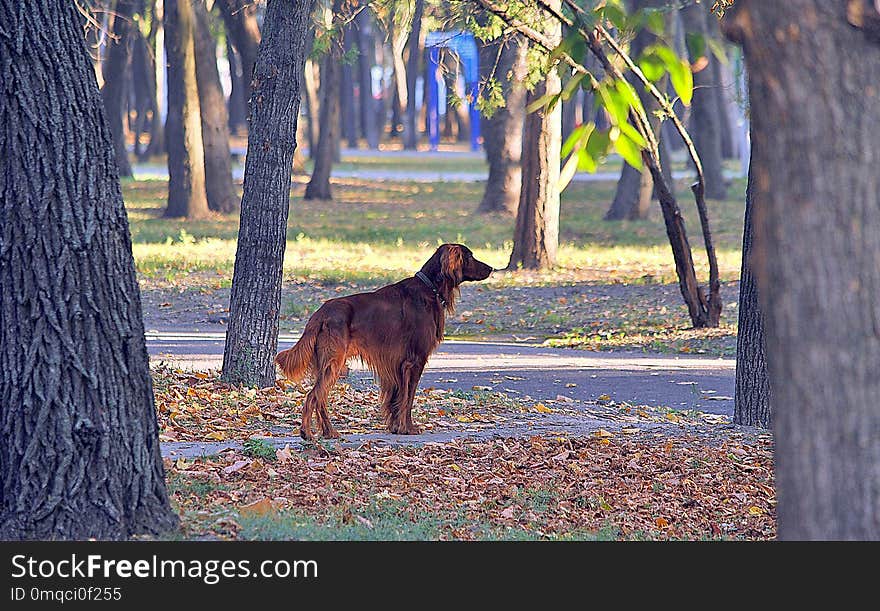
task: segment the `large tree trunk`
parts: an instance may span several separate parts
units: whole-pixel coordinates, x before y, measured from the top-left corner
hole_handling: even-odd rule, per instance
[[[737,339],[736,382],[734,413],[734,422],[738,424],[767,428],[771,427],[771,404],[769,380],[767,366],[764,322],[759,300],[757,282],[753,270],[753,221],[756,204],[754,197],[753,177],[755,173],[750,171],[746,199],[739,301],[739,317]]]
[[[721,128],[719,115],[718,90],[721,84],[715,78],[716,72],[711,66],[718,61],[709,51],[707,46],[705,53],[707,65],[693,74],[694,91],[691,106],[689,129],[697,152],[702,163],[707,197],[713,199],[725,199],[727,191],[722,170]],[[694,34],[706,38],[708,34],[707,18],[712,18],[707,3],[695,4],[682,7],[680,14],[685,34]],[[690,62],[695,63],[702,59],[692,53],[689,48]]]
[[[555,263],[558,244],[560,195],[559,182],[561,138],[561,105],[557,104],[548,113],[545,108],[526,115],[522,152],[522,178],[513,249],[507,269],[515,270],[521,267],[527,269],[540,269],[552,267]],[[554,94],[561,91],[561,82],[557,70],[550,70],[544,81],[529,94],[528,104],[546,94]],[[561,39],[561,32],[557,31],[556,40]]]
[[[336,143],[339,139],[339,95],[341,75],[341,41],[333,41],[324,59],[321,71],[320,131],[317,146],[311,157],[315,160],[312,176],[305,190],[304,199],[308,200],[315,199],[328,200],[332,199],[330,180]],[[334,0],[332,7],[333,16],[339,14],[342,6],[342,0]]]
[[[196,73],[201,117],[207,202],[210,210],[226,213],[231,213],[238,208],[238,200],[235,191],[232,176],[228,121],[225,98],[221,86],[216,54],[216,43],[210,31],[209,16],[203,0],[193,0],[196,25],[195,42]]]
[[[0,62],[4,67],[4,93],[0,101],[0,149],[5,166],[0,176],[0,366],[0,539],[124,539],[136,534],[159,534],[177,526],[166,492],[139,295],[127,221],[118,180],[115,155],[92,65],[84,44],[82,19],[74,3],[63,0],[34,0],[22,11],[17,4],[0,3],[0,30],[18,33],[18,38],[0,37]]]
[[[165,131],[168,154],[168,200],[165,217],[205,218],[209,215],[205,185],[204,153],[195,62],[194,41],[195,22],[193,10],[189,0],[166,0],[164,5],[165,47],[168,58],[168,112]]]
[[[249,105],[251,94],[254,71],[254,66],[257,56],[261,39],[261,32],[256,18],[257,8],[257,3],[252,0],[215,0],[225,24],[227,36],[231,38],[240,60],[241,78],[240,82],[244,87],[242,94],[246,107]]]
[[[512,215],[516,213],[519,203],[522,178],[520,160],[523,149],[523,129],[525,114],[526,90],[522,82],[526,72],[526,60],[527,44],[518,37],[507,40],[483,45],[480,49],[481,80],[486,81],[494,68],[494,76],[501,86],[505,105],[494,112],[493,116],[483,118],[481,126],[489,172],[482,199],[477,208],[476,213],[500,212]]]
[[[275,383],[274,357],[276,353],[281,297],[282,269],[286,240],[292,165],[296,143],[296,131],[311,10],[314,0],[269,0],[265,14],[263,38],[256,67],[251,110],[251,129],[246,160],[241,219],[231,294],[229,323],[224,354],[222,377],[227,381],[265,387]]]
[[[604,216],[604,220],[634,220],[647,218],[654,193],[654,182],[649,170],[641,171],[624,162],[611,206]],[[637,92],[648,117],[651,129],[660,141],[660,118],[654,113],[660,108],[657,100],[646,91],[640,80],[629,73],[627,79]],[[657,36],[647,28],[642,28],[631,42],[630,55],[637,59],[647,47],[658,42]],[[636,0],[629,3],[630,9],[634,11],[650,8],[657,8],[665,4],[667,0]],[[665,75],[657,85],[660,90],[664,90],[668,79]],[[671,20],[668,16],[665,20],[665,31],[671,31]],[[668,164],[668,160],[661,155],[661,162]],[[670,180],[667,184],[672,189],[674,183]]]
[[[128,68],[132,44],[135,34],[132,19],[139,3],[137,0],[117,0],[112,36],[108,42],[107,55],[102,67],[104,84],[102,90],[102,96],[107,118],[112,135],[115,153],[120,176],[132,177],[132,170],[126,147],[123,117],[124,96],[126,89],[125,85],[129,73]]]
[[[413,22],[408,41],[409,55],[407,59],[406,74],[406,86],[407,94],[403,125],[404,130],[403,137],[405,149],[416,150],[419,138],[419,131],[417,125],[416,94],[416,87],[417,77],[421,73],[423,49],[421,45],[421,27],[425,0],[415,0]]]
[[[880,147],[880,105],[877,101],[880,78],[880,14],[871,0],[766,2],[738,0],[721,24],[743,45],[748,73],[753,142],[752,159],[755,234],[753,255],[767,331],[767,354],[772,392],[778,502],[778,532],[781,539],[880,539],[880,374],[880,309],[880,174],[877,170]]]

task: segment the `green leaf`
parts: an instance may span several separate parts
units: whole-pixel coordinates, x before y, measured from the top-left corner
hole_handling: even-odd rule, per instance
[[[582,148],[577,153],[577,171],[585,171],[590,173],[594,173],[598,167],[598,161],[592,156],[587,148]]]
[[[561,93],[563,101],[569,100],[579,86],[581,82],[587,75],[579,71],[569,79]]]
[[[558,46],[551,51],[550,56],[550,60],[557,60],[564,54],[568,55],[576,61],[581,61],[586,53],[586,41],[578,31],[574,29],[564,38]]]
[[[581,161],[585,164],[583,169],[590,172],[594,172],[598,164],[598,160],[603,159],[607,154],[611,142],[608,130],[604,131],[600,131],[594,130],[589,137],[586,146],[579,151],[579,155],[585,151],[586,155],[581,155]],[[579,168],[583,167],[579,163]]]
[[[693,95],[693,75],[690,68],[690,64],[686,60],[680,59],[674,51],[668,47],[661,45],[652,45],[646,52],[655,54],[663,63],[670,75],[670,79],[674,89],[685,105],[689,105]]]
[[[642,162],[640,148],[625,134],[621,131],[619,131],[616,138],[613,140],[614,148],[629,165],[636,169],[641,171],[642,167]]]
[[[707,43],[714,56],[724,65],[728,65],[729,61],[726,50],[723,43],[714,38],[708,38]]]
[[[608,4],[602,9],[602,13],[606,19],[608,19],[614,26],[620,30],[627,29],[627,16],[625,10],[620,7],[613,4]]]
[[[577,170],[579,163],[579,158],[578,154],[573,154],[568,159],[560,171],[558,182],[558,187],[559,191],[563,190],[567,187]]]
[[[622,133],[629,137],[640,149],[646,147],[647,143],[641,133],[639,133],[637,129],[628,122],[625,122],[618,125],[618,127]]]
[[[526,113],[531,113],[543,108],[551,109],[559,99],[560,95],[559,93],[552,94],[550,93],[546,93],[529,104],[526,109]]]
[[[649,8],[642,11],[643,17],[643,21],[647,28],[653,33],[658,36],[663,36],[665,32],[665,13],[663,10],[654,8]]]
[[[592,122],[580,125],[575,128],[563,144],[561,148],[561,158],[564,158],[570,154],[575,148],[582,148],[585,144],[590,135],[595,128],[595,124]]]
[[[693,61],[706,54],[706,39],[704,35],[696,32],[687,32],[685,36],[685,41],[689,56]]]
[[[692,99],[693,93],[693,75],[691,71],[690,66],[686,61],[681,60],[678,63],[668,66],[671,84],[685,106],[689,106]]]
[[[641,113],[644,112],[644,108],[640,99],[634,87],[627,80],[617,80],[615,83],[615,88],[620,95],[632,108]]]
[[[612,83],[607,81],[602,83],[598,89],[599,96],[597,100],[608,112],[610,121],[614,125],[626,121],[629,109],[629,104]]]
[[[644,54],[638,59],[637,63],[642,72],[647,79],[652,82],[658,81],[663,77],[666,72],[664,63],[656,54],[650,53],[652,54]]]

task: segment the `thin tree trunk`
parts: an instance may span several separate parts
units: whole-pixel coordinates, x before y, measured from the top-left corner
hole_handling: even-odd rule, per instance
[[[221,86],[216,54],[216,43],[210,31],[209,16],[203,0],[193,0],[193,7],[196,25],[195,34],[195,49],[196,71],[201,117],[207,201],[209,209],[226,214],[237,210],[239,201],[236,196],[232,176],[228,121],[225,98]]]
[[[227,36],[231,37],[234,46],[238,53],[241,64],[241,78],[240,83],[244,85],[243,97],[247,113],[250,104],[254,67],[258,52],[261,39],[261,32],[256,18],[257,8],[257,3],[252,0],[215,0],[226,27]]]
[[[150,138],[148,146],[139,159],[143,161],[166,152],[165,139],[165,126],[160,107],[160,100],[167,97],[167,89],[160,84],[160,74],[166,73],[165,66],[159,66],[157,57],[164,57],[164,41],[164,3],[155,0],[151,3],[153,8],[150,34],[147,38],[149,64],[152,74],[149,82],[152,96],[151,104],[152,116],[150,128]]]
[[[164,4],[165,47],[168,58],[168,113],[166,124],[169,181],[166,217],[185,217],[189,219],[205,218],[209,215],[205,184],[204,153],[194,51],[194,15],[190,0],[166,0]]]
[[[415,0],[413,22],[408,41],[409,55],[407,59],[406,76],[406,84],[407,94],[404,117],[404,148],[410,150],[416,150],[419,138],[419,133],[417,123],[416,96],[416,88],[417,78],[422,68],[422,58],[423,52],[421,40],[422,20],[425,0]]]
[[[340,92],[340,111],[341,133],[349,148],[358,148],[358,123],[357,100],[355,95],[356,77],[356,70],[351,63],[346,62],[341,67],[342,72]],[[343,30],[344,48],[347,54],[352,48],[355,34],[350,25]]]
[[[377,149],[379,144],[379,134],[377,102],[372,95],[372,81],[371,70],[375,60],[374,26],[369,10],[362,10],[355,18],[356,41],[359,53],[358,58],[360,100],[360,116],[361,134],[370,149]]]
[[[495,111],[493,115],[482,119],[481,126],[489,172],[483,196],[475,212],[482,213],[498,212],[515,215],[519,204],[522,177],[521,156],[523,149],[523,128],[525,117],[526,90],[522,83],[525,76],[527,44],[518,37],[502,42],[483,45],[480,50],[481,81],[486,82],[494,69],[494,76],[501,86],[505,105]]]
[[[102,90],[102,96],[107,118],[111,132],[120,176],[131,177],[132,172],[125,141],[125,130],[123,120],[123,102],[126,89],[125,85],[129,73],[128,69],[131,52],[132,40],[135,36],[132,18],[139,4],[137,0],[117,0],[112,35],[108,42],[106,58],[102,66],[104,84]]]
[[[694,91],[691,106],[689,129],[702,164],[706,189],[706,197],[713,199],[725,199],[727,191],[723,171],[720,122],[717,90],[721,83],[715,80],[715,73],[711,65],[718,62],[707,49],[705,54],[708,65],[693,74]],[[707,19],[711,17],[706,3],[688,5],[679,10],[685,32],[707,37],[708,33]],[[690,53],[690,61],[694,63],[701,59]]]
[[[717,84],[716,93],[718,108],[717,114],[718,118],[721,143],[721,154],[723,159],[737,159],[737,154],[733,124],[730,114],[729,96],[733,81],[730,71],[730,65],[729,56],[724,63],[712,54],[713,61],[709,64],[713,71],[713,80]],[[709,37],[715,40],[722,40],[719,21],[717,15],[711,14],[707,17],[708,33]],[[723,47],[727,56],[727,48]]]
[[[155,88],[155,72],[149,56],[148,44],[139,29],[135,28],[132,46],[132,81],[136,115],[134,131],[134,155],[140,159],[144,152],[140,144],[140,135],[148,133],[147,122],[149,113],[157,114],[158,110],[155,106],[156,101]]]
[[[318,64],[311,59],[306,58],[304,69],[304,100],[306,109],[307,123],[307,132],[309,148],[309,158],[314,160],[318,147],[318,142],[320,138],[321,124],[320,120],[319,83]]]
[[[514,246],[507,269],[515,270],[521,267],[527,269],[542,269],[552,267],[555,263],[558,244],[560,195],[559,182],[561,138],[561,106],[557,104],[550,112],[543,109],[526,115],[522,154],[522,183],[514,237]],[[529,95],[528,104],[546,94],[554,94],[561,91],[561,81],[556,70],[550,70],[543,81]],[[555,35],[557,42],[561,37],[561,28]]]
[[[276,377],[273,359],[276,353],[281,296],[282,271],[290,197],[291,172],[296,142],[296,132],[311,11],[314,0],[269,0],[265,15],[263,37],[256,66],[251,111],[251,130],[246,161],[241,219],[230,303],[230,316],[224,355],[222,376],[227,381],[264,387],[273,385]]]
[[[178,526],[166,492],[139,295],[127,219],[120,189],[113,146],[91,62],[84,43],[82,19],[74,3],[63,0],[31,0],[24,11],[16,4],[0,3],[0,30],[19,34],[17,38],[0,37],[0,62],[4,67],[4,94],[0,100],[0,149],[5,169],[0,175],[0,359],[0,539],[125,539],[137,534],[161,534]]]
[[[241,128],[246,129],[247,121],[247,87],[243,78],[241,58],[233,45],[231,36],[227,32],[226,41],[226,55],[229,66],[231,89],[228,101],[228,124],[231,133],[238,133]]]
[[[624,162],[612,202],[604,217],[605,220],[635,220],[648,218],[654,192],[654,181],[649,171],[641,171]],[[655,113],[659,108],[659,104],[645,89],[641,83],[635,76],[628,74],[627,79],[637,92],[648,117],[651,130],[659,137],[661,120]],[[630,55],[636,59],[648,47],[658,42],[657,36],[647,28],[642,28],[636,35],[631,44]],[[634,11],[662,6],[666,0],[636,0],[629,3],[630,9]],[[664,76],[657,86],[661,89],[665,89],[668,77]],[[665,20],[665,31],[671,31],[671,20],[668,16]],[[669,180],[668,185],[671,191],[673,183]],[[661,154],[661,162],[665,161]]]
[[[313,199],[332,200],[330,177],[334,160],[335,145],[339,138],[339,94],[341,75],[341,41],[333,41],[324,59],[321,72],[320,134],[316,149],[311,156],[315,161],[313,172],[304,194],[304,199],[309,200]],[[334,0],[332,7],[333,16],[339,14],[342,7],[342,0]]]
[[[753,176],[754,172],[750,171],[747,191],[743,238],[742,261],[739,297],[739,317],[737,337],[736,382],[734,412],[734,420],[736,424],[769,428],[772,423],[771,397],[767,367],[765,333],[757,283],[753,269],[753,221],[757,203],[754,198]]]
[[[812,0],[769,2],[738,0],[721,24],[744,47],[751,112],[754,233],[753,256],[767,332],[766,345],[772,395],[779,538],[784,539],[880,540],[880,374],[880,313],[878,301],[880,281],[880,174],[877,170],[880,145],[880,104],[876,103],[880,78],[880,16],[873,1],[831,2]]]

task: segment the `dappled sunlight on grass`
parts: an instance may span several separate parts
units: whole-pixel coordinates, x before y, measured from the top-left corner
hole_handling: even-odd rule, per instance
[[[506,266],[512,244],[513,218],[499,215],[479,216],[472,214],[482,194],[483,183],[419,183],[342,179],[334,181],[335,201],[302,201],[304,185],[300,177],[293,186],[284,271],[286,280],[300,278],[331,283],[381,284],[411,274],[443,242],[466,242],[479,257],[498,269]],[[602,220],[615,185],[611,183],[575,183],[562,195],[561,236],[557,270],[497,274],[488,283],[500,286],[540,285],[570,282],[675,283],[673,262],[658,208],[644,221],[607,222]],[[199,282],[189,275],[210,271],[210,280],[227,286],[232,274],[238,226],[238,215],[218,216],[202,221],[163,218],[167,183],[154,181],[125,181],[123,187],[131,228],[135,259],[143,280]],[[743,202],[739,199],[709,202],[722,280],[735,280],[739,275]],[[705,281],[708,272],[695,212],[689,199],[682,194],[681,206],[689,228],[698,274]],[[742,179],[731,186],[730,194],[744,191]]]

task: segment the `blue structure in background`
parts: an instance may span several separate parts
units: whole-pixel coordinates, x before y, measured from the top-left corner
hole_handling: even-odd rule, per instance
[[[463,31],[450,31],[446,32],[431,32],[426,35],[425,45],[426,59],[427,105],[427,130],[431,150],[437,150],[440,138],[440,102],[439,95],[442,76],[439,69],[441,49],[449,49],[457,55],[462,65],[465,84],[465,94],[467,98],[470,122],[470,138],[472,150],[480,150],[480,121],[479,112],[476,107],[476,102],[479,91],[479,59],[477,46],[473,34]]]

